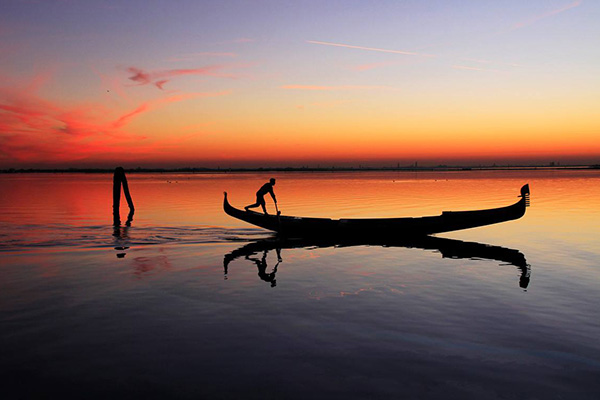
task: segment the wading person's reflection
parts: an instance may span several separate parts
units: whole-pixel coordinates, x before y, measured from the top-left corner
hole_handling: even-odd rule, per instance
[[[264,249],[263,255],[261,259],[248,256],[250,255],[245,256],[246,259],[254,262],[258,269],[258,275],[260,279],[271,284],[271,288],[276,286],[276,274],[278,266],[282,261],[281,254],[280,255],[281,250],[280,248],[276,248],[277,257],[278,261],[271,272],[269,273],[266,272],[268,266],[267,263],[267,257],[268,251]]]
[[[113,231],[113,236],[115,239],[114,243],[115,245],[114,249],[120,252],[116,253],[117,258],[124,258],[126,254],[125,250],[129,249],[129,230],[130,224],[126,224],[125,226],[115,225]]]
[[[113,221],[115,226],[120,225],[120,209],[121,189],[121,185],[130,210],[127,218],[126,225],[130,225],[134,215],[135,210],[131,195],[130,194],[127,180],[125,174],[123,167],[116,167],[113,178]]]
[[[123,251],[129,248],[128,243],[129,236],[128,231],[134,216],[135,208],[130,194],[128,185],[124,170],[122,167],[117,167],[114,172],[113,181],[113,237],[115,237],[115,250],[121,251],[117,255],[118,258],[123,258],[127,254]],[[129,212],[124,226],[121,226],[120,213],[121,186],[123,188],[123,192],[129,207]]]

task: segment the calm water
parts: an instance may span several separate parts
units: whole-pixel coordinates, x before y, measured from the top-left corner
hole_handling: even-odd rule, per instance
[[[61,174],[0,175],[0,374],[3,398],[130,398],[134,397],[232,399],[354,398],[467,399],[597,399],[600,395],[600,227],[600,171],[515,171],[507,172],[411,173],[280,173],[275,188],[283,214],[331,217],[373,217],[435,215],[444,210],[467,210],[513,204],[522,184],[530,183],[533,203],[522,220],[443,235],[427,243],[353,244],[274,241],[268,233],[228,217],[222,210],[222,192],[227,189],[231,203],[239,207],[254,202],[254,193],[271,175],[251,174],[210,175],[128,174],[136,212],[132,225],[113,228],[111,211],[112,179],[111,175]],[[122,202],[123,219],[128,211]]]

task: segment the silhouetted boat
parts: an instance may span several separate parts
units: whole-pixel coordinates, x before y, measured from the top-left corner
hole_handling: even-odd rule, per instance
[[[367,219],[336,219],[271,215],[237,209],[229,204],[226,191],[224,195],[223,209],[228,215],[287,237],[315,237],[332,236],[350,237],[354,236],[401,237],[420,236],[465,229],[483,226],[517,219],[523,216],[529,203],[529,187],[527,183],[521,189],[521,199],[512,205],[498,208],[472,211],[445,211],[439,216]]]

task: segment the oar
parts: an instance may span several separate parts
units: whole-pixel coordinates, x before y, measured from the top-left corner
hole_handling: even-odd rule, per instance
[[[281,212],[279,210],[276,202],[275,201],[275,205],[277,216],[279,229],[279,233],[281,233],[281,221],[280,216]]]
[[[275,203],[276,213],[277,211],[277,216],[279,217],[281,213],[278,209],[277,203]]]

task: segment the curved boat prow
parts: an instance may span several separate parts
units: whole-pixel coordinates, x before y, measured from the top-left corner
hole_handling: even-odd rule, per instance
[[[521,195],[518,197],[521,197],[525,198],[525,205],[526,207],[530,206],[530,191],[528,183],[521,187]]]
[[[226,214],[241,220],[268,230],[277,231],[281,230],[281,223],[280,218],[286,218],[276,215],[263,214],[251,211],[240,210],[232,206],[231,205],[228,200],[227,192],[224,192],[223,208]]]
[[[422,236],[478,227],[504,222],[521,218],[530,204],[530,193],[529,184],[521,186],[520,195],[521,199],[512,205],[490,209],[467,211],[444,211],[441,215],[435,216],[373,219],[338,219],[284,216],[278,212],[276,215],[262,214],[251,211],[246,211],[232,207],[228,201],[227,192],[224,192],[223,209],[228,215],[246,222],[278,233],[288,237],[344,236],[349,237],[365,236],[374,237],[411,237]]]

